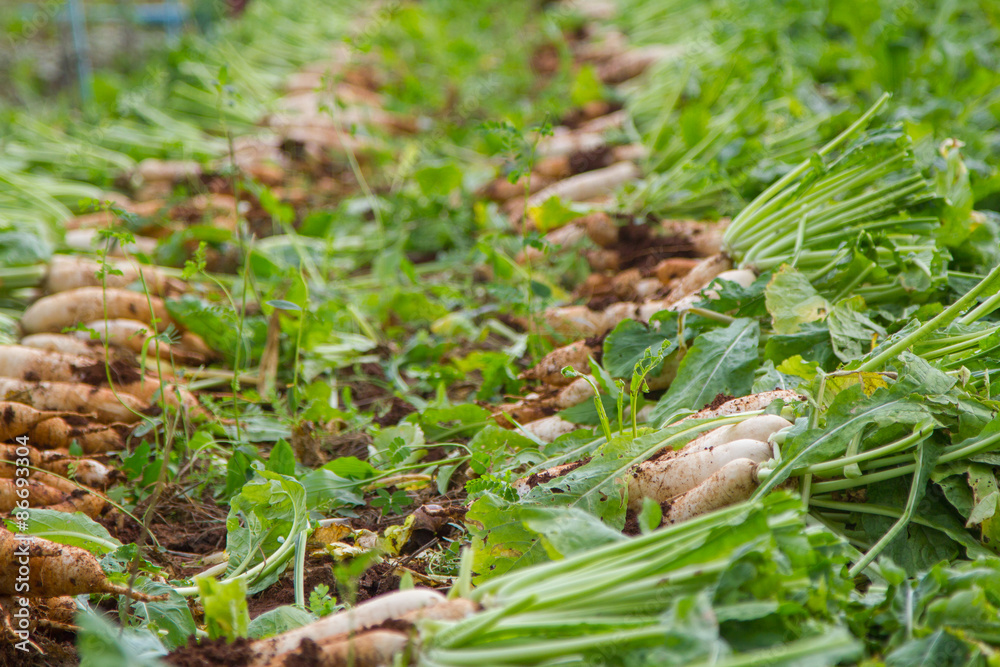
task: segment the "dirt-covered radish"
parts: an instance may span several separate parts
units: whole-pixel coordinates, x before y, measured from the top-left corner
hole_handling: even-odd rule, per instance
[[[557,333],[580,336],[597,336],[608,332],[626,319],[648,322],[651,317],[662,310],[683,310],[691,307],[705,298],[718,298],[714,290],[704,288],[715,279],[731,281],[744,286],[751,284],[756,275],[750,270],[727,270],[730,261],[723,256],[709,258],[692,270],[665,298],[653,299],[638,303],[628,301],[613,303],[600,312],[579,305],[550,308],[545,313],[546,323]]]
[[[166,595],[152,596],[109,581],[95,556],[85,549],[60,544],[39,538],[19,536],[4,528],[0,528],[0,595],[17,595],[48,598],[71,595],[98,594],[128,595],[134,599],[142,601],[161,601],[166,599]],[[21,561],[26,558],[27,564]]]
[[[522,424],[530,423],[547,416],[551,416],[555,412],[574,406],[595,395],[594,390],[586,378],[576,378],[569,384],[558,389],[547,395],[535,397],[530,395],[524,399],[515,403],[501,405],[495,417],[500,424],[507,426],[514,426],[505,417]]]
[[[351,636],[346,636],[317,641],[306,639],[293,651],[276,657],[263,664],[267,667],[295,667],[308,664],[318,667],[381,667],[393,664],[394,658],[405,650],[410,641],[406,634],[391,630],[374,630]]]
[[[596,345],[591,345],[584,339],[552,351],[544,357],[533,367],[521,373],[519,379],[535,381],[552,386],[564,386],[573,382],[573,378],[567,376],[562,373],[562,369],[567,366],[571,367],[580,372],[589,372],[588,358],[597,354],[600,348]]]
[[[666,299],[667,303],[673,303],[701,290],[722,273],[732,269],[732,262],[725,254],[718,254],[704,259],[691,269],[680,281],[668,295]]]
[[[299,646],[304,639],[318,642],[326,638],[360,631],[377,626],[391,619],[398,619],[411,612],[444,603],[445,597],[436,591],[422,588],[394,592],[371,599],[352,608],[320,619],[312,623],[289,631],[276,636],[254,642],[253,647],[256,657],[254,664],[269,664],[268,661],[275,657],[293,650]]]
[[[191,364],[205,363],[205,355],[184,349],[180,346],[158,341],[145,342],[152,337],[149,325],[137,320],[125,319],[112,319],[110,320],[97,320],[86,323],[85,327],[97,334],[99,340],[131,351],[136,354],[146,353],[152,355],[158,354],[159,358],[176,360],[178,363]],[[90,332],[77,332],[77,336],[90,338]]]
[[[786,390],[775,390],[731,399],[715,408],[707,407],[684,419],[697,419],[710,418],[763,410],[776,400],[782,400],[786,402],[798,402],[804,399],[794,391]]]
[[[33,479],[27,479],[19,483],[17,479],[7,478],[0,478],[0,512],[12,512],[18,505],[18,500],[25,500],[29,507],[45,506],[65,502],[69,496],[64,492]]]
[[[99,454],[122,450],[125,446],[125,439],[133,428],[125,424],[93,424],[81,417],[66,416],[66,417],[48,419],[37,424],[26,433],[33,446],[40,449],[65,449],[70,447],[74,442],[78,443],[84,454]]]
[[[749,439],[767,442],[771,435],[787,427],[792,426],[791,422],[777,415],[757,415],[738,423],[720,427],[699,436],[684,446],[681,451],[687,453],[711,448],[729,442],[742,439]]]
[[[109,270],[104,278],[104,286],[111,288],[123,288],[143,280],[151,293],[162,295],[181,292],[185,287],[184,283],[165,274],[160,267],[139,264],[133,261],[117,259],[109,259]],[[64,255],[54,255],[50,261],[45,286],[46,292],[57,293],[83,287],[99,287],[103,284],[98,274],[103,268],[99,262],[87,258]]]
[[[0,401],[0,441],[6,441],[26,434],[38,424],[47,420],[65,416],[68,412],[38,410],[28,405],[21,403],[5,401]]]
[[[684,56],[684,48],[678,45],[665,45],[658,44],[639,47],[635,47],[616,55],[598,68],[598,76],[606,84],[618,84],[638,76],[655,63],[667,60],[678,60]]]
[[[30,347],[35,349],[86,357],[94,361],[102,361],[108,358],[104,345],[98,341],[91,340],[86,332],[78,332],[78,335],[54,333],[47,333],[33,334],[23,337],[20,341],[21,346]],[[112,354],[112,360],[120,359],[124,356],[126,360],[131,360],[135,357],[131,352],[121,351],[122,355]],[[116,348],[111,348],[112,353],[119,352]]]
[[[0,345],[0,377],[38,381],[59,381],[63,382],[80,380],[81,370],[95,364],[90,358],[47,351],[19,345]]]
[[[771,444],[757,440],[741,439],[694,451],[665,452],[636,466],[631,470],[628,481],[628,505],[634,511],[641,509],[643,498],[647,497],[662,503],[688,491],[703,482],[732,461],[743,459],[761,463],[773,457]]]
[[[38,508],[72,513],[81,512],[92,518],[97,518],[104,511],[108,504],[107,498],[99,492],[92,489],[84,488],[69,480],[56,474],[40,470],[31,470],[28,479],[65,494],[63,498],[58,498],[52,503],[36,505]],[[0,461],[0,480],[16,480],[19,476],[17,466],[11,463]]]
[[[75,599],[71,596],[63,596],[51,598],[23,598],[19,596],[0,596],[0,612],[9,619],[17,618],[18,610],[24,607],[27,601],[29,629],[31,631],[40,626],[65,631],[75,631],[79,628],[74,624],[75,616],[78,609]]]
[[[731,461],[698,485],[675,499],[664,509],[662,525],[676,524],[702,514],[746,500],[751,496],[758,485],[756,475],[759,464],[753,460],[744,458]]]
[[[582,201],[612,193],[624,184],[636,179],[640,176],[640,169],[632,162],[620,162],[604,168],[581,173],[566,179],[557,182],[530,196],[527,203],[528,209],[539,206],[552,197],[557,197],[564,201]]]
[[[170,322],[164,302],[157,297],[148,297],[144,294],[127,290],[110,288],[104,291],[101,287],[81,287],[41,298],[26,309],[21,318],[21,327],[26,334],[61,331],[65,328],[99,319],[129,319],[138,320],[151,325],[155,318],[157,331],[164,331]]]
[[[548,443],[552,442],[560,436],[580,428],[579,426],[556,415],[545,417],[523,425],[523,430],[543,443]]]
[[[134,423],[151,410],[150,405],[136,397],[124,392],[115,393],[108,389],[81,383],[53,382],[36,382],[4,378],[0,378],[0,400],[22,402],[41,410],[67,411],[85,414],[93,413],[99,421],[107,423]]]
[[[23,460],[33,467],[78,481],[90,487],[104,489],[119,478],[119,473],[112,468],[92,459],[77,458],[54,451],[40,451],[31,446],[10,444],[0,444],[0,461],[13,462]]]
[[[182,405],[190,409],[198,408],[197,398],[184,388],[171,384],[165,385],[155,378],[141,375],[138,371],[127,364],[113,363],[109,366],[89,358],[15,345],[0,346],[0,377],[35,381],[58,382],[80,382],[95,386],[107,385],[109,374],[116,390],[136,397],[149,403],[158,402],[162,391],[168,405],[177,406]]]

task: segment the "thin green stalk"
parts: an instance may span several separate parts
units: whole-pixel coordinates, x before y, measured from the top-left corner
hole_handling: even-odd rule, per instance
[[[807,159],[769,187],[738,214],[726,231],[725,240],[740,236],[747,222],[754,214],[766,210],[776,195],[806,172],[812,167],[812,161]],[[820,157],[827,155],[838,147],[858,130],[867,125],[875,114],[883,107],[890,97],[890,93],[885,93],[868,110],[846,129],[817,152]]]
[[[903,337],[895,343],[886,347],[883,351],[859,366],[857,370],[864,372],[876,371],[887,362],[895,357],[903,351],[932,332],[949,324],[974,302],[978,296],[988,289],[1000,275],[1000,264],[989,272],[981,281],[960,299],[911,333]]]
[[[867,568],[875,559],[896,537],[908,524],[912,518],[915,511],[922,481],[920,474],[914,474],[906,505],[904,511],[900,517],[894,524],[859,561],[852,566],[848,572],[848,577],[855,577]]]
[[[875,449],[867,450],[851,456],[847,456],[811,465],[793,472],[793,476],[809,474],[821,477],[827,476],[826,473],[835,473],[850,465],[856,464],[873,459],[879,459],[889,454],[907,449],[929,435],[933,430],[933,424],[925,423],[920,426],[910,434],[898,440]]]

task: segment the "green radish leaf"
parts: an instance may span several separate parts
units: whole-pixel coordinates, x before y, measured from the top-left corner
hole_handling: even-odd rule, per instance
[[[546,553],[535,532],[527,528],[522,520],[522,507],[515,503],[486,492],[471,505],[465,519],[472,541],[472,567],[478,583],[509,571],[547,560]]]
[[[413,178],[425,196],[447,197],[453,191],[462,185],[463,173],[460,167],[453,163],[444,163],[446,164],[424,166],[413,173]]]
[[[549,508],[525,507],[522,511],[522,520],[528,528],[541,536],[541,541],[549,558],[556,560],[612,542],[626,539],[621,532],[610,528],[593,515],[575,508]]]
[[[290,605],[283,605],[267,611],[250,621],[247,631],[247,636],[252,639],[261,639],[277,635],[282,633],[309,624],[317,619],[314,615],[297,607]]]
[[[937,629],[927,636],[908,641],[904,645],[888,654],[885,659],[885,667],[963,667],[969,664],[970,646],[944,629]]]
[[[186,598],[178,594],[171,586],[142,577],[136,579],[136,589],[152,595],[166,594],[169,598],[163,601],[145,602],[135,601],[131,604],[133,612],[146,625],[155,627],[166,647],[172,650],[185,644],[190,636],[196,633],[197,627]]]
[[[248,613],[246,580],[241,578],[224,581],[218,581],[210,577],[196,577],[195,581],[198,588],[200,601],[204,610],[205,620],[210,638],[214,639],[222,637],[231,642],[238,638],[247,636],[250,619]]]
[[[590,206],[578,204],[571,202],[563,202],[558,196],[551,196],[540,205],[529,208],[528,213],[539,231],[543,233],[563,226],[569,222],[587,214],[591,210]]]
[[[577,107],[582,107],[591,102],[603,100],[604,94],[604,87],[593,66],[587,64],[580,66],[573,80],[570,90],[570,98],[573,105]]]
[[[379,471],[368,462],[357,458],[349,455],[349,457],[339,457],[323,465],[322,468],[328,470],[341,477],[352,480],[364,480],[375,476]]]
[[[48,240],[41,236],[24,231],[1,231],[0,236],[0,266],[5,267],[25,266],[48,263],[51,258],[53,250]]]
[[[1000,548],[1000,515],[998,515],[998,503],[1000,503],[1000,492],[993,466],[986,465],[981,463],[969,463],[968,468],[968,481],[973,493],[974,506],[967,516],[967,528],[979,524],[981,531],[981,539],[984,544],[995,550]]]
[[[265,469],[283,475],[292,475],[295,471],[295,455],[291,445],[283,438],[277,441],[273,447],[265,465]]]
[[[670,312],[668,316],[658,319],[661,323],[660,328],[656,329],[631,319],[622,320],[605,339],[603,345],[602,365],[612,377],[627,379],[631,377],[636,363],[643,358],[645,351],[651,347],[655,350],[666,341],[670,341],[664,352],[665,357],[677,349],[676,337],[677,333],[677,313]],[[650,371],[650,375],[654,377],[659,373],[659,368]],[[653,317],[659,318],[659,314]]]
[[[77,612],[73,622],[81,629],[76,644],[81,667],[102,667],[112,665],[127,665],[131,667],[162,667],[166,664],[158,658],[165,656],[167,651],[162,642],[152,630],[144,627],[134,628],[124,628],[115,623],[111,623],[102,613],[86,607]]]
[[[660,504],[651,498],[645,497],[643,500],[642,507],[637,518],[640,529],[642,533],[647,534],[659,527],[662,520],[662,508]]]
[[[81,512],[72,513],[34,508],[25,509],[28,515],[25,533],[62,544],[84,548],[99,555],[110,553],[121,547],[122,543],[110,535],[106,528]],[[7,526],[12,527],[9,520]]]
[[[855,296],[838,301],[830,311],[827,320],[834,352],[838,358],[845,362],[860,358],[872,350],[877,337],[884,337],[886,333],[885,329],[874,322],[864,313],[866,307],[863,297]]]
[[[699,410],[710,402],[720,393],[736,396],[746,395],[752,388],[754,370],[758,362],[759,325],[749,318],[739,318],[726,327],[709,331],[698,336],[680,363],[676,377],[649,417],[650,423],[662,423],[667,417],[683,409]]]
[[[257,470],[254,478],[244,484],[240,492],[232,501],[226,523],[227,529],[228,575],[243,563],[247,563],[247,569],[252,568],[264,558],[269,559],[285,541],[296,537],[290,534],[296,519],[301,527],[307,511],[305,487],[295,479],[264,470]],[[249,587],[250,594],[258,592],[276,581],[287,565],[285,561],[268,575],[257,578]]]
[[[825,318],[831,307],[828,301],[820,295],[802,273],[787,265],[782,265],[778,271],[774,273],[765,291],[765,299],[767,310],[771,317],[774,331],[780,334],[791,334],[796,332],[802,324],[821,320]]]
[[[832,369],[838,361],[832,346],[830,333],[828,327],[824,324],[814,322],[801,325],[796,333],[787,335],[776,334],[769,336],[764,346],[764,357],[779,366],[787,358],[798,356],[808,362],[817,364],[821,368],[828,370]]]

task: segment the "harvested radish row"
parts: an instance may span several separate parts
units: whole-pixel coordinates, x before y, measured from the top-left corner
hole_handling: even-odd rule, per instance
[[[85,258],[63,255],[54,255],[50,261],[45,286],[46,291],[53,293],[61,292],[83,287],[102,287],[101,278],[96,274],[103,269],[99,262]],[[150,292],[159,295],[184,291],[185,284],[166,275],[160,267],[139,264],[133,261],[123,260],[109,260],[110,268],[104,280],[104,286],[111,288],[124,288],[143,279]]]
[[[96,557],[85,549],[61,544],[35,537],[16,537],[14,533],[4,528],[0,528],[0,595],[23,595],[29,597],[51,598],[70,595],[101,594],[126,595],[138,601],[161,601],[167,599],[166,595],[149,595],[109,581],[100,566]],[[28,592],[22,592],[16,586],[17,576],[27,568]],[[27,552],[28,564],[22,565],[21,560]]]
[[[756,476],[759,464],[753,460],[742,458],[730,462],[699,484],[671,502],[663,514],[662,525],[669,525],[682,522],[699,515],[749,499],[758,484]]]
[[[0,444],[0,461],[13,462],[19,459],[26,459],[31,466],[62,476],[73,478],[88,486],[104,489],[117,479],[118,473],[113,469],[97,461],[68,456],[56,451],[41,451],[29,446],[6,444]]]
[[[73,442],[78,443],[84,454],[98,454],[122,450],[125,446],[125,439],[132,427],[125,424],[91,425],[80,417],[71,420],[67,418],[52,418],[39,423],[29,430],[27,434],[32,445],[41,449],[62,449],[69,448]]]
[[[68,498],[67,494],[36,480],[28,479],[19,486],[16,479],[0,478],[0,512],[12,512],[17,506],[18,500],[26,500],[29,507],[35,507],[55,504],[65,502]],[[23,490],[21,494],[17,493],[19,488]]]
[[[123,392],[114,393],[110,390],[81,383],[57,382],[37,382],[0,378],[0,399],[22,402],[41,410],[71,411],[83,414],[94,413],[99,421],[107,423],[121,422],[126,423],[136,423],[142,415],[150,412],[150,406],[139,398]]]
[[[116,362],[109,365],[89,358],[15,345],[0,346],[0,377],[49,382],[80,382],[94,386],[107,385],[109,374],[116,390],[150,402],[158,400],[161,389],[166,389],[165,398],[169,405],[196,408],[199,402],[190,392],[174,385],[162,385],[157,379],[143,376],[129,365]]]
[[[23,337],[19,345],[36,349],[84,357],[94,361],[103,361],[108,358],[105,346],[98,341],[90,340],[88,333],[78,331],[77,335],[50,333],[33,334]],[[130,352],[110,347],[111,361],[120,360],[134,361],[134,355]]]
[[[135,319],[151,325],[155,317],[157,331],[164,331],[170,322],[164,302],[157,297],[148,297],[143,294],[122,289],[103,289],[99,287],[83,287],[43,297],[33,304],[25,311],[21,319],[21,326],[25,333],[58,332],[75,325],[101,319]]]
[[[51,419],[64,416],[69,413],[58,411],[42,411],[21,403],[4,401],[0,401],[0,441],[6,441],[26,434],[38,424]]]
[[[357,632],[377,626],[389,620],[401,618],[405,614],[445,602],[445,597],[439,592],[429,589],[418,588],[404,591],[399,591],[374,598],[355,607],[323,618],[310,624],[297,628],[276,636],[254,642],[255,664],[285,664],[283,663],[268,663],[272,658],[294,650],[305,640],[318,642],[324,639]]]
[[[123,319],[111,319],[109,320],[97,320],[86,323],[84,327],[97,333],[100,340],[138,354],[145,352],[166,359],[174,359],[181,363],[199,364],[205,362],[205,356],[200,353],[186,350],[179,346],[157,341],[145,342],[151,338],[149,325],[137,320]],[[77,336],[90,338],[90,334],[86,332],[77,332]]]
[[[767,442],[771,435],[787,427],[791,427],[791,422],[777,415],[758,415],[738,423],[720,427],[699,436],[683,447],[682,451],[687,453],[709,449],[728,442],[743,439],[750,439]]]
[[[564,201],[582,201],[612,193],[621,186],[639,177],[640,171],[636,165],[630,162],[619,162],[608,167],[588,172],[584,172],[558,182],[530,196],[526,204],[529,209],[539,206],[552,197],[557,197]]]
[[[28,479],[65,494],[63,498],[56,498],[55,502],[36,505],[40,509],[45,509],[69,512],[81,512],[92,518],[98,517],[104,510],[108,503],[107,499],[100,493],[80,486],[65,478],[55,474],[38,470],[31,470]],[[15,480],[19,478],[16,466],[10,463],[0,461],[0,480]],[[39,498],[44,497],[40,489]]]
[[[660,503],[665,502],[692,489],[734,460],[746,459],[759,464],[772,458],[772,447],[766,442],[748,439],[741,439],[705,449],[690,451],[668,452],[664,455],[643,462],[632,468],[628,481],[628,501],[630,510],[637,511],[641,509],[643,499],[648,497]]]
[[[38,381],[72,382],[81,380],[84,369],[93,367],[95,363],[91,358],[46,351],[19,345],[1,345],[0,350],[0,377]]]
[[[555,386],[564,386],[573,382],[573,378],[567,376],[562,373],[563,368],[569,366],[580,372],[585,372],[589,371],[588,359],[598,353],[599,347],[590,345],[584,339],[554,350],[541,359],[535,366],[521,373],[518,377],[519,379],[536,381],[546,385]]]
[[[613,303],[601,311],[594,311],[585,306],[567,306],[548,309],[545,313],[546,322],[557,333],[580,336],[592,336],[604,334],[626,319],[634,319],[647,323],[653,315],[664,310],[684,310],[693,306],[702,299],[719,297],[712,289],[703,289],[713,280],[718,279],[731,281],[745,287],[750,285],[757,278],[751,270],[725,270],[729,260],[710,258],[690,272],[670,293],[666,298],[649,300],[642,303],[626,302]]]
[[[694,414],[684,418],[685,420],[692,419],[702,419],[763,410],[776,400],[782,400],[786,402],[798,402],[804,399],[795,392],[787,390],[774,390],[732,399],[715,408],[705,408]]]

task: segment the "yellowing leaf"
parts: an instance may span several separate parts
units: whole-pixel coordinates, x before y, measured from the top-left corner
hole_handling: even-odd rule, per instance
[[[829,402],[838,394],[845,389],[858,384],[862,384],[862,389],[866,396],[871,396],[878,388],[887,388],[889,384],[884,374],[873,372],[853,372],[848,374],[828,376],[826,380],[825,402]]]
[[[784,360],[776,368],[777,371],[786,375],[790,375],[799,377],[807,381],[812,380],[817,374],[819,367],[817,362],[804,360],[801,355],[795,355]]]
[[[772,317],[773,329],[780,334],[794,334],[802,324],[824,319],[831,308],[829,302],[818,293],[806,277],[796,269],[787,265],[783,265],[772,277],[765,290],[765,305]]]

